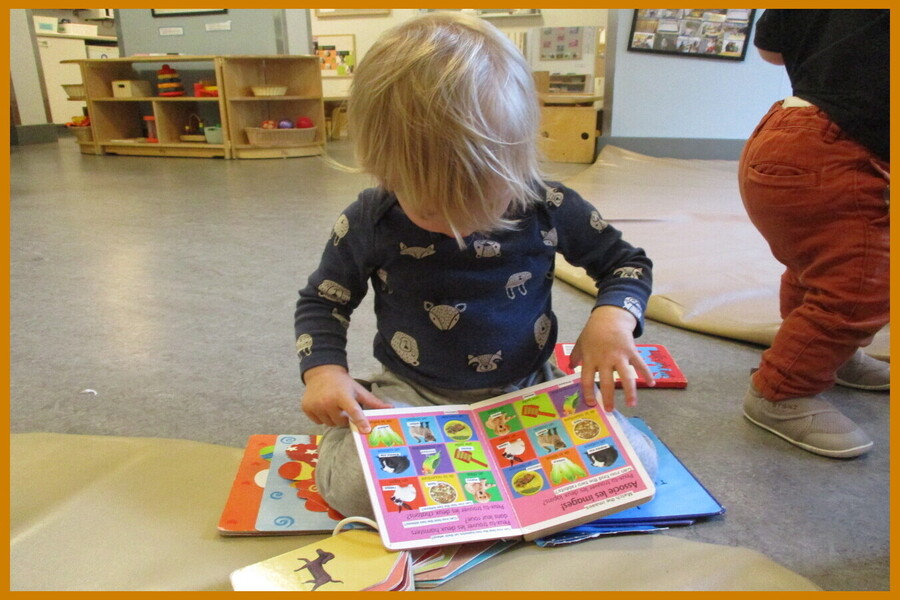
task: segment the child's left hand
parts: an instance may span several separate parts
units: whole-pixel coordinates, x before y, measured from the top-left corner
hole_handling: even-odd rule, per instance
[[[625,310],[616,306],[604,305],[594,309],[576,343],[570,358],[572,367],[581,364],[581,383],[584,396],[589,405],[596,404],[594,373],[599,374],[601,396],[605,411],[612,411],[615,406],[615,386],[614,371],[619,374],[625,399],[626,406],[636,406],[637,398],[635,377],[629,365],[633,367],[651,388],[655,383],[651,372],[636,349],[633,332],[637,323],[635,317]]]

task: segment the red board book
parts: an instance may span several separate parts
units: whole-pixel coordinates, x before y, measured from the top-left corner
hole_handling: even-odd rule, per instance
[[[687,388],[687,379],[666,347],[658,344],[637,344],[637,350],[649,368],[656,382],[655,388]],[[560,369],[567,374],[572,374],[580,372],[580,367],[571,367],[570,362],[570,355],[574,347],[575,343],[558,343],[555,347],[555,358]],[[638,376],[636,380],[637,387],[647,387],[646,381]],[[622,386],[617,378],[617,388]]]

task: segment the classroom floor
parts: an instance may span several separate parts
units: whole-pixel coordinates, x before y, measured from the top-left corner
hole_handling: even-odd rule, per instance
[[[11,147],[10,225],[10,431],[180,438],[240,447],[254,433],[317,433],[297,409],[302,390],[294,353],[292,318],[296,293],[315,266],[336,217],[370,179],[333,170],[316,158],[261,160],[180,159],[81,155],[70,137],[56,143]],[[649,321],[642,342],[667,344],[690,381],[686,390],[645,390],[637,408],[625,412],[642,418],[728,510],[711,521],[658,534],[755,549],[827,590],[889,590],[889,395],[836,389],[828,395],[876,441],[872,453],[854,461],[831,460],[806,453],[749,424],[740,414],[750,369],[757,364],[761,347]],[[553,296],[563,341],[574,341],[593,303],[588,295],[560,281]],[[378,367],[370,355],[374,322],[368,297],[354,317],[349,350],[351,369],[361,375]],[[563,180],[587,166],[550,164],[548,174]],[[342,140],[329,145],[334,158],[350,162],[348,143]]]

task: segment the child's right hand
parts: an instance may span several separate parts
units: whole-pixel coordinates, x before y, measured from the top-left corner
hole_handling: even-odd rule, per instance
[[[304,378],[306,389],[301,401],[302,411],[315,423],[330,426],[347,426],[348,420],[353,422],[362,434],[370,431],[369,424],[363,413],[363,408],[393,408],[392,405],[377,398],[350,376],[346,369],[338,365],[321,365],[305,371]]]

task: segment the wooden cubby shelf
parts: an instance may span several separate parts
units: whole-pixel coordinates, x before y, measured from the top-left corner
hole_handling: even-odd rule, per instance
[[[240,56],[185,56],[177,55],[62,61],[80,65],[92,131],[92,141],[78,141],[82,153],[154,156],[243,158],[268,158],[322,155],[325,144],[325,118],[318,58],[311,56],[280,55]],[[114,97],[113,81],[141,80],[150,82],[151,89],[156,89],[157,71],[167,64],[179,72],[185,95],[172,97],[155,96]],[[274,134],[265,140],[251,142],[245,129],[259,127],[267,120],[296,122],[299,117],[311,118],[317,129],[308,133],[309,139],[294,141],[295,136]],[[222,143],[181,140],[186,125],[200,119],[206,126],[221,125]],[[194,96],[193,84],[201,80],[216,82],[218,97]],[[283,96],[256,96],[252,90],[257,86],[280,86],[288,88]],[[154,117],[158,142],[148,142],[145,117]]]

